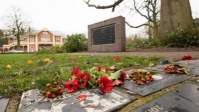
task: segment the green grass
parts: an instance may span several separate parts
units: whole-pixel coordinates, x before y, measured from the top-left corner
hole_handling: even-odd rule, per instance
[[[80,68],[81,69],[85,70],[90,68],[94,66],[98,66],[99,65],[103,67],[108,68],[113,65],[117,65],[120,69],[124,69],[129,68],[136,69],[146,67],[151,63],[155,64],[153,65],[159,64],[162,59],[158,57],[147,57],[133,56],[120,56],[120,61],[114,61],[115,57],[111,56],[98,56],[84,55],[80,56],[76,55],[60,54],[44,54],[40,55],[32,54],[0,54],[0,95],[7,96],[5,97],[10,97],[14,95],[15,94],[21,93],[26,90],[30,89],[35,88],[34,81],[38,80],[39,79],[60,80],[58,81],[64,82],[66,77],[70,74],[70,70],[75,66]],[[43,62],[44,58],[48,58],[53,61],[49,63],[47,63]],[[32,59],[33,63],[28,65],[27,61]],[[6,67],[9,64],[13,67],[10,69]],[[40,63],[37,63],[37,60],[40,60]],[[72,61],[71,58],[75,58]]]

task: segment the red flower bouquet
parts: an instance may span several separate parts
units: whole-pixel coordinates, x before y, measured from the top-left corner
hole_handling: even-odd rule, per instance
[[[184,56],[183,55],[182,60],[193,60],[193,58],[189,55],[188,56]]]

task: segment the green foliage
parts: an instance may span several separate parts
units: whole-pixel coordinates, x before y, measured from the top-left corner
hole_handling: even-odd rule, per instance
[[[58,46],[53,46],[46,48],[39,49],[37,53],[36,51],[36,54],[50,54],[59,53],[63,53],[64,51],[64,50],[63,46],[62,46],[56,45]]]
[[[38,88],[40,90],[44,90],[46,88],[46,84],[50,82],[52,82],[54,82],[50,80],[46,80],[42,79],[44,80],[36,80],[35,82],[36,88]],[[50,83],[52,84],[54,83]]]
[[[161,45],[160,41],[157,39],[152,39],[150,42],[148,39],[138,38],[137,39],[133,39],[135,40],[131,42],[133,43],[129,43],[126,45],[127,49],[130,48],[150,48],[157,47]]]
[[[0,38],[3,38],[4,36],[3,32],[0,28]]]
[[[0,38],[0,47],[4,46],[2,45],[4,44],[8,44],[8,39],[6,38]]]
[[[197,29],[190,28],[187,28],[183,29],[179,29],[171,32],[167,34],[167,36],[162,39],[161,42],[164,45],[170,47],[188,47],[195,46],[199,47],[199,31],[198,33]]]
[[[64,45],[64,47],[67,53],[68,52],[72,52],[85,51],[89,48],[86,47],[88,46],[87,43],[87,39],[84,34],[73,34],[69,36],[68,36]]]

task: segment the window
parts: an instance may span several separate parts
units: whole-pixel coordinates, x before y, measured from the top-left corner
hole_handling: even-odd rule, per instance
[[[48,34],[48,32],[43,32],[43,34]]]
[[[56,37],[56,43],[59,43],[60,42],[60,38],[58,37]]]
[[[27,38],[24,38],[24,42],[27,42]]]
[[[41,42],[50,42],[50,38],[48,37],[41,37]]]
[[[34,43],[34,37],[30,37],[30,42],[33,43]]]
[[[34,47],[31,47],[31,50],[29,51],[34,52]]]

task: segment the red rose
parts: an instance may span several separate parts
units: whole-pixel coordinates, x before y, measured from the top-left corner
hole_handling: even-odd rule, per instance
[[[78,86],[79,86],[78,83],[78,79],[75,79],[67,81],[64,85],[64,87],[68,93],[72,93],[77,90]]]
[[[79,73],[80,73],[80,71],[78,67],[74,67],[72,71],[71,75],[75,75]]]
[[[74,61],[76,59],[74,58],[70,58],[71,61]]]
[[[99,72],[103,69],[101,68],[103,67],[99,66],[97,67]]]
[[[106,77],[100,77],[100,79],[96,82],[98,82],[100,86],[100,90],[104,93],[107,93],[111,91],[112,89],[112,83],[110,79]]]
[[[182,60],[193,60],[193,58],[189,55],[188,56],[184,56],[183,55]]]
[[[108,73],[109,69],[107,68],[105,68],[105,72]]]
[[[115,57],[114,61],[119,61],[120,59],[120,57]]]
[[[90,78],[91,77],[89,73],[82,74],[84,73],[80,73],[76,75],[76,77],[78,80],[79,84],[80,84],[78,88],[81,88],[82,86],[86,86],[87,83]]]
[[[119,79],[123,81],[123,80],[128,78],[125,72],[123,70],[122,72],[121,70]]]

